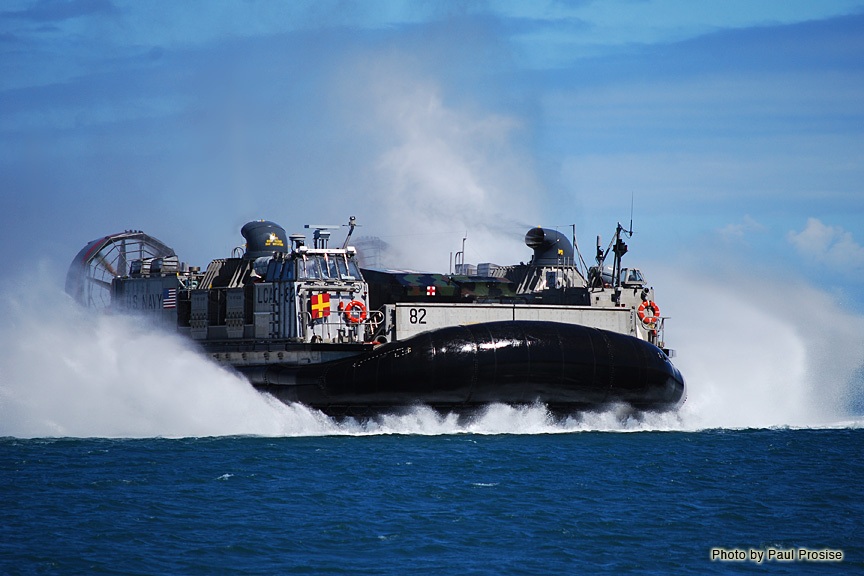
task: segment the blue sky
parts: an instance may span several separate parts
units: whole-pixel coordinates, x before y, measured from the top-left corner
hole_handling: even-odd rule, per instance
[[[864,2],[708,2],[643,0],[598,2],[126,2],[106,0],[4,2],[0,12],[0,235],[7,275],[46,259],[62,279],[67,263],[89,239],[128,228],[143,229],[174,247],[181,258],[201,267],[241,243],[239,228],[250,219],[271,219],[296,232],[306,223],[343,223],[353,214],[364,226],[357,234],[379,236],[391,245],[390,265],[445,271],[466,230],[468,261],[510,263],[530,257],[521,240],[528,226],[575,226],[588,256],[597,233],[607,240],[617,221],[628,222],[633,198],[636,233],[630,244],[632,264],[662,263],[697,272],[724,269],[811,282],[864,308],[857,288],[864,273]]]

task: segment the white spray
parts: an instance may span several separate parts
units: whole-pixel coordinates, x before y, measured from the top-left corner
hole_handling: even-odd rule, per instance
[[[524,125],[515,117],[450,107],[437,84],[417,73],[415,64],[396,57],[360,58],[353,58],[338,80],[342,114],[376,151],[368,172],[367,189],[361,191],[366,205],[375,209],[365,211],[363,233],[381,234],[389,246],[383,265],[427,271],[443,271],[448,266],[448,252],[460,250],[462,237],[468,232],[466,263],[492,262],[504,264],[516,254],[526,253],[521,234],[538,223],[543,191],[531,168],[531,159],[518,144],[524,136]]]
[[[787,279],[772,284],[732,272],[720,277],[652,268],[652,277],[663,281],[657,295],[664,305],[663,314],[671,316],[667,337],[678,353],[675,363],[686,377],[690,396],[679,416],[686,428],[794,426],[821,426],[861,417],[852,412],[852,399],[862,393],[862,383],[856,375],[864,363],[864,325],[860,316],[838,304],[835,298],[799,280]]]

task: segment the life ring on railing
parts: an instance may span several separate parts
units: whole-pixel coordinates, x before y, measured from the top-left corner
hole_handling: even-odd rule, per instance
[[[652,325],[656,324],[660,317],[660,312],[659,307],[656,303],[648,300],[642,302],[637,311],[639,319],[646,325]],[[646,315],[646,310],[652,311],[652,315]]]
[[[366,306],[361,301],[352,300],[345,306],[344,313],[348,322],[358,324],[363,322],[367,316]],[[355,308],[359,310],[359,315],[355,316],[352,312]]]

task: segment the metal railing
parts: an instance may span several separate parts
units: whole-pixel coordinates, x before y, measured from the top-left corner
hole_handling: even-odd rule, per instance
[[[325,340],[322,336],[326,334],[326,341],[349,342],[366,342],[368,338],[372,338],[384,322],[385,317],[382,311],[376,310],[369,310],[364,320],[356,323],[348,321],[343,311],[333,312],[323,317],[313,318],[311,312],[305,311],[298,312],[298,321],[303,333],[302,338],[308,342],[313,342],[317,336]],[[320,332],[314,329],[321,328]]]

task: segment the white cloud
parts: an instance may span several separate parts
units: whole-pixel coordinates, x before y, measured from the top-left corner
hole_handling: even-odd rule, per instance
[[[805,227],[801,232],[791,231],[787,234],[787,239],[801,255],[812,260],[821,262],[827,266],[846,272],[864,268],[864,248],[854,240],[852,234],[839,226],[824,225],[819,219],[810,217]]]
[[[731,223],[719,230],[720,235],[727,240],[742,239],[747,233],[756,232],[762,232],[768,229],[765,226],[754,219],[750,215],[745,215],[738,223]]]

